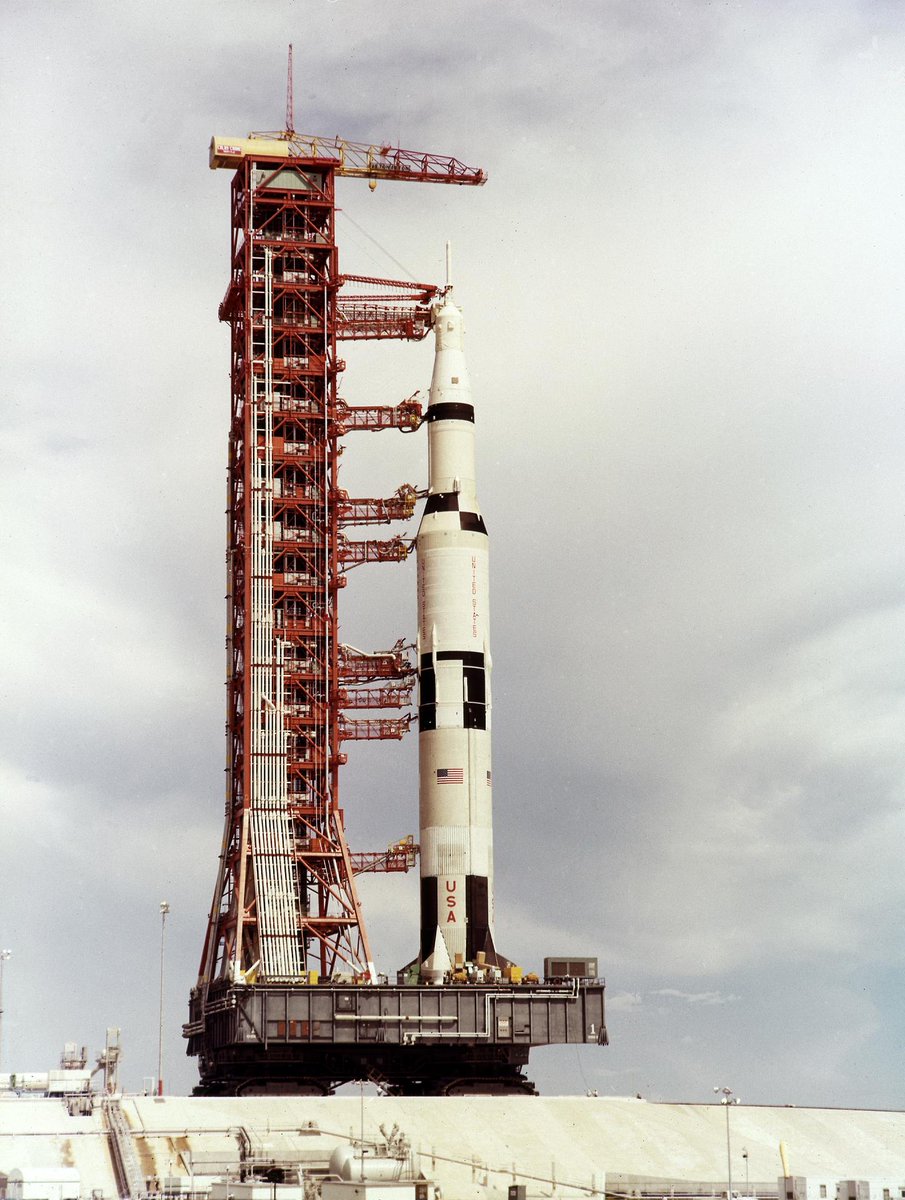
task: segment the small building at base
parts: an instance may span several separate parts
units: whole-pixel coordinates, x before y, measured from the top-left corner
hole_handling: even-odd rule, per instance
[[[77,1169],[66,1167],[29,1167],[20,1169],[13,1169],[8,1174],[6,1188],[7,1200],[79,1200],[80,1192],[80,1174]]]

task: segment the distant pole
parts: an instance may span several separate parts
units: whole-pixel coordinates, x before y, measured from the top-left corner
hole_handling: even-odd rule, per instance
[[[3,988],[3,978],[4,964],[11,956],[11,950],[3,948],[0,952],[0,1062],[2,1062],[2,1030],[3,1006],[2,996]]]
[[[166,917],[170,910],[170,904],[166,901],[162,901],[159,906],[161,919],[160,958],[160,984],[158,1062],[157,1077],[157,1094],[163,1096],[163,1051],[164,1029],[164,962]]]
[[[360,1180],[363,1184],[365,1180],[364,1153],[364,1129],[365,1125],[364,1112],[364,1080],[360,1081]]]
[[[720,1103],[726,1107],[726,1137],[728,1188],[727,1192],[728,1200],[732,1198],[732,1178],[729,1109],[731,1105],[737,1105],[740,1101],[729,1088],[714,1087],[714,1092],[720,1095]]]

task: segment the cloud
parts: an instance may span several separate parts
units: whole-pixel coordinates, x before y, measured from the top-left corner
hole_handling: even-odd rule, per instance
[[[295,40],[297,115],[305,127],[450,152],[491,172],[485,189],[341,186],[340,204],[369,237],[340,220],[344,270],[441,278],[446,237],[452,238],[476,398],[481,503],[491,532],[498,936],[529,967],[554,952],[596,953],[610,982],[611,1047],[538,1056],[537,1080],[565,1091],[617,1078],[630,1094],[682,1096],[733,1073],[748,1098],[902,1106],[905,1093],[889,1065],[901,1040],[902,729],[905,669],[900,308],[905,246],[899,100],[905,60],[902,13],[839,0],[815,13],[743,2],[727,6],[466,4],[447,14],[399,4],[385,24],[368,23],[366,5],[200,0],[161,19],[159,5],[80,1],[61,13],[15,4],[5,16],[4,74],[17,106],[7,135],[17,183],[0,225],[11,290],[4,336],[3,574],[6,660],[1,691],[4,879],[52,879],[55,891],[13,886],[0,935],[16,950],[5,981],[4,1054],[25,1070],[47,1068],[65,1039],[102,1040],[104,1023],[125,1025],[130,1086],[154,1069],[153,1000],[117,980],[151,971],[163,889],[172,903],[169,1058],[183,1089],[192,1082],[178,1033],[213,886],[223,809],[223,518],[229,346],[215,315],[227,278],[228,177],[205,166],[209,135],[281,123],[286,43]],[[355,849],[372,849],[416,829],[415,742],[352,749],[341,797]],[[345,640],[377,648],[414,631],[411,565],[355,571],[340,612]],[[353,403],[393,403],[428,383],[430,345],[347,347],[343,393]],[[388,434],[348,440],[342,485],[364,497],[424,480],[423,441]],[[415,876],[362,881],[377,956],[390,973],[412,954]]]
[[[617,993],[607,996],[607,1011],[610,1013],[615,1013],[637,1009],[643,1004],[643,999],[641,993]]]
[[[692,1005],[719,1005],[737,1002],[739,997],[731,994],[725,995],[719,992],[710,992],[690,993],[671,988],[653,989],[651,995],[662,996],[676,999]]]

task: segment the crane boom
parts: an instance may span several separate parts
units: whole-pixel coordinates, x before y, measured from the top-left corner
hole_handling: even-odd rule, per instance
[[[469,167],[452,157],[405,150],[385,145],[351,142],[339,137],[327,138],[292,132],[254,133],[244,138],[213,136],[210,147],[210,168],[236,169],[245,157],[324,159],[336,164],[335,174],[374,180],[378,179],[470,185],[483,185],[488,177],[482,169]]]

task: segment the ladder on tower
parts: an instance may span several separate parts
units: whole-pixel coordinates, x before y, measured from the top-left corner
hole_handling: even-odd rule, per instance
[[[102,1103],[104,1122],[110,1135],[109,1140],[112,1159],[120,1197],[124,1200],[135,1200],[145,1192],[144,1182],[135,1148],[132,1132],[123,1112],[119,1096],[105,1096]]]

